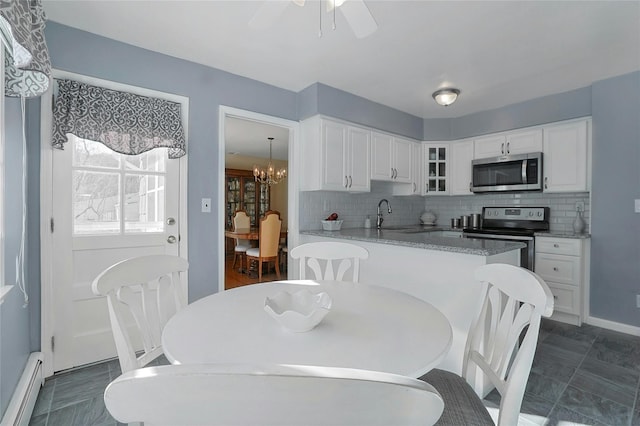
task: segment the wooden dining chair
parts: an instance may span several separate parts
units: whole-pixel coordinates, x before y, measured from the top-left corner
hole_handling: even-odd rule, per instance
[[[144,425],[248,425],[368,425],[433,425],[443,410],[442,399],[433,387],[417,379],[382,372],[343,368],[289,365],[193,364],[152,367],[129,372],[119,377],[107,386],[104,395],[105,406],[111,415],[120,423],[144,422]]]
[[[164,326],[173,315],[187,304],[185,289],[180,276],[188,270],[188,262],[181,257],[169,255],[148,255],[124,260],[109,267],[96,277],[92,284],[93,293],[107,298],[109,316],[122,373],[145,366],[162,354],[161,336]],[[135,353],[142,349],[140,355]]]
[[[351,268],[351,281],[358,282],[360,261],[368,258],[369,252],[364,248],[353,244],[338,242],[315,242],[299,245],[291,250],[291,257],[294,259],[299,259],[299,279],[306,279],[307,275],[307,266],[314,274],[316,280],[331,280],[344,281],[345,275]],[[334,268],[334,261],[337,265],[337,269]],[[324,266],[324,271],[322,268],[321,261]]]
[[[280,279],[279,254],[279,247],[281,224],[280,213],[276,211],[267,211],[260,221],[259,234],[259,248],[251,248],[246,251],[247,265],[247,271],[252,260],[257,261],[259,281],[262,281],[262,268],[263,262],[274,262],[277,278]]]
[[[464,354],[462,372],[464,378],[456,374],[438,369],[432,370],[421,378],[435,387],[442,395],[445,405],[442,416],[437,424],[448,425],[494,425],[493,419],[474,390],[478,369],[486,374],[501,396],[497,426],[509,426],[519,424],[518,420],[523,397],[537,344],[541,317],[549,317],[553,311],[554,299],[549,287],[538,275],[524,268],[503,264],[489,264],[478,268],[475,273],[476,279],[483,284],[482,309],[472,325],[468,336]]]
[[[235,267],[237,259],[240,258],[241,266],[247,251],[251,246],[250,240],[238,239],[237,237],[235,240],[234,254],[234,258],[232,268]],[[250,219],[245,210],[239,209],[234,212],[232,220],[233,224],[234,230],[243,229],[250,229]]]

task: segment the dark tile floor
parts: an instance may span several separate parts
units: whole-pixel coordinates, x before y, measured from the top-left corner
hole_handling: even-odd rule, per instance
[[[640,337],[624,334],[587,325],[577,327],[551,321],[544,321],[541,328],[539,342],[522,405],[521,416],[537,424],[553,426],[558,425],[640,425],[640,399],[638,393],[640,378]],[[486,406],[496,406],[499,402],[499,395],[494,391],[486,397]]]
[[[638,392],[640,377],[640,337],[615,332],[587,325],[576,327],[551,321],[544,321],[541,330],[539,343],[522,406],[522,417],[533,424],[554,426],[585,425],[640,426],[640,399]],[[121,373],[116,359],[107,362],[57,374],[47,379],[39,395],[30,424],[52,426],[83,425],[118,425],[105,409],[102,394],[107,384]],[[499,400],[497,393],[490,393],[485,401],[487,406],[495,407]],[[154,364],[167,364],[163,357]]]

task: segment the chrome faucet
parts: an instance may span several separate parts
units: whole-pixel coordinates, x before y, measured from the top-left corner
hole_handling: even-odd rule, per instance
[[[388,213],[391,214],[392,210],[390,205],[387,199],[381,199],[377,207],[377,216],[376,225],[377,229],[381,229],[381,226],[383,222],[382,212],[381,212],[380,208],[383,202],[387,204],[388,209]]]

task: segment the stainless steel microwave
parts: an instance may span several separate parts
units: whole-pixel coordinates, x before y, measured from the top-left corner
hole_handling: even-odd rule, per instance
[[[516,191],[540,191],[543,189],[542,182],[543,165],[542,164],[542,152],[512,155],[472,160],[472,188],[473,193],[493,192]]]

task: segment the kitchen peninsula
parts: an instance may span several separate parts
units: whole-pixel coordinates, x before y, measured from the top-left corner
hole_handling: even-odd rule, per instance
[[[360,282],[373,284],[400,290],[430,303],[440,310],[450,321],[453,331],[453,342],[450,352],[440,367],[460,374],[462,366],[462,357],[467,334],[471,321],[479,308],[481,285],[474,279],[474,270],[479,266],[490,263],[505,263],[519,265],[519,252],[526,244],[515,242],[461,238],[461,233],[438,227],[410,226],[377,230],[357,228],[334,231],[309,230],[300,232],[300,243],[341,240],[360,245],[369,251],[369,258],[360,263]]]

